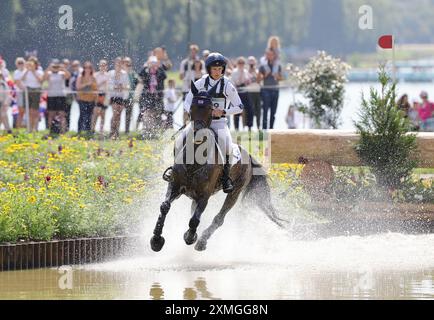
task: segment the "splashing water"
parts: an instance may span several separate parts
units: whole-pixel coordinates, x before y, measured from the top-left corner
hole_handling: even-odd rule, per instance
[[[149,200],[140,210],[146,210],[142,234],[144,249],[140,255],[105,263],[74,267],[70,275],[70,288],[64,289],[64,273],[54,269],[0,273],[0,298],[50,299],[202,299],[434,299],[434,234],[410,235],[395,233],[387,233],[368,236],[346,236],[314,239],[307,241],[296,240],[291,232],[279,229],[259,210],[247,210],[239,205],[228,214],[224,224],[210,240],[206,252],[198,252],[184,244],[183,234],[188,228],[190,200],[183,197],[174,203],[167,219],[163,235],[166,239],[166,245],[160,253],[152,252],[149,243],[159,210],[160,199]],[[203,215],[199,233],[207,227],[223,203],[223,193],[210,200],[209,206]]]
[[[434,253],[432,249],[434,235],[412,235],[388,233],[363,237],[359,236],[335,237],[305,241],[295,240],[290,232],[279,229],[258,210],[243,210],[240,205],[228,214],[224,224],[209,241],[206,252],[198,252],[184,244],[182,236],[188,227],[190,201],[185,197],[174,203],[167,219],[163,235],[166,239],[166,245],[160,253],[153,253],[148,244],[158,213],[157,209],[147,213],[143,235],[145,250],[141,256],[112,262],[83,267],[87,271],[132,276],[135,280],[139,279],[140,287],[132,284],[131,291],[122,293],[119,297],[189,299],[201,298],[250,299],[334,298],[434,298]],[[199,233],[207,227],[223,202],[223,194],[211,200],[203,216]],[[145,291],[137,294],[138,287]],[[158,208],[157,204],[150,207]]]

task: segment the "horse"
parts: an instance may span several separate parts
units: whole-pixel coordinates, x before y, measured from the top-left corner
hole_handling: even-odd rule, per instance
[[[233,207],[241,196],[244,203],[248,201],[258,206],[267,216],[273,222],[280,228],[284,228],[284,220],[278,217],[277,212],[272,204],[270,187],[268,183],[265,170],[248,152],[238,145],[242,161],[232,165],[230,172],[230,176],[233,182],[234,190],[226,196],[223,206],[213,220],[211,224],[198,239],[197,231],[202,215],[208,204],[209,198],[222,190],[221,178],[223,174],[223,164],[219,161],[222,157],[217,142],[216,134],[210,127],[212,119],[213,107],[212,103],[201,105],[192,103],[190,115],[192,127],[191,136],[183,139],[184,147],[180,153],[175,154],[175,164],[168,169],[171,173],[170,177],[163,174],[163,179],[169,182],[167,189],[165,200],[160,207],[160,213],[150,243],[153,251],[160,252],[166,242],[162,234],[166,217],[170,210],[172,203],[182,195],[189,197],[192,201],[191,211],[192,215],[188,225],[188,229],[184,234],[184,240],[187,245],[196,244],[194,248],[198,251],[206,250],[207,242],[216,230],[221,227],[227,214]],[[194,153],[200,149],[207,150],[205,153],[206,161],[198,161],[196,155],[191,163],[186,163],[188,150],[185,146],[192,138],[194,143]],[[216,91],[216,86],[207,91],[199,92],[192,82],[192,92],[194,97],[193,101],[210,101],[212,95]]]

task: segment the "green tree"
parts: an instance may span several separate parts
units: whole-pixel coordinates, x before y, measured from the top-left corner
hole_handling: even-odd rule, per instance
[[[410,178],[412,170],[417,166],[417,151],[416,136],[408,133],[411,127],[409,121],[399,109],[396,104],[396,83],[392,83],[390,78],[382,67],[379,76],[379,81],[381,84],[381,92],[377,92],[375,89],[371,88],[369,100],[362,96],[362,106],[360,114],[360,120],[355,123],[357,130],[360,135],[360,140],[356,147],[356,150],[363,163],[371,168],[376,177],[377,182],[381,187],[398,188]]]

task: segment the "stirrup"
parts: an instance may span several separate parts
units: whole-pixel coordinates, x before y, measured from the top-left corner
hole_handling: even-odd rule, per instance
[[[162,177],[164,181],[169,182],[169,183],[173,181],[172,176],[172,169],[174,168],[170,167],[169,168],[164,171],[166,172],[164,172]]]

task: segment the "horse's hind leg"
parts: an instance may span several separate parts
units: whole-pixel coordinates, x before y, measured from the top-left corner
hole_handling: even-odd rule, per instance
[[[189,229],[185,232],[184,236],[184,240],[187,245],[191,245],[195,243],[197,239],[197,235],[196,231],[200,223],[200,219],[202,214],[206,208],[206,207],[208,203],[208,198],[203,198],[197,201],[193,201],[192,206],[192,217],[189,222]]]
[[[211,225],[204,231],[196,245],[195,249],[199,251],[204,251],[206,248],[207,242],[212,235],[217,229],[223,225],[226,214],[231,210],[236,203],[241,192],[241,190],[235,190],[227,196],[224,203],[222,208],[219,213],[215,217]]]
[[[154,234],[150,242],[152,250],[158,253],[162,248],[164,246],[165,240],[161,235],[162,235],[165,220],[171,206],[171,203],[175,200],[181,195],[180,188],[172,183],[170,183],[167,192],[166,196],[166,200],[161,204],[160,209],[160,214],[157,221],[153,234]]]

